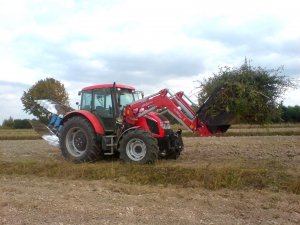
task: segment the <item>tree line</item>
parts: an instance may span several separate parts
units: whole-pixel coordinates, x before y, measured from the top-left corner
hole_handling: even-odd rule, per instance
[[[2,124],[1,128],[20,129],[28,129],[32,128],[31,124],[30,124],[28,119],[13,119],[12,117],[8,117],[10,118],[4,120]]]
[[[280,112],[280,116],[279,117],[272,120],[273,123],[300,123],[300,106],[296,105],[294,106],[281,106]],[[11,117],[9,118],[4,120],[2,124],[1,128],[20,129],[30,129],[31,127],[30,123],[29,123],[28,119],[14,119]],[[173,117],[169,116],[167,116],[171,123],[177,123],[177,122]]]
[[[268,69],[261,67],[252,66],[249,60],[245,59],[244,63],[238,67],[222,67],[209,78],[198,82],[198,100],[199,106],[203,106],[201,112],[202,118],[209,120],[217,117],[221,114],[231,113],[235,115],[234,122],[239,123],[262,124],[278,122],[300,122],[300,111],[299,106],[283,106],[281,100],[285,92],[289,88],[296,88],[297,84],[288,77],[283,74],[283,67],[272,69]],[[52,78],[46,78],[35,83],[33,86],[23,93],[21,100],[24,107],[24,111],[35,116],[40,120],[47,124],[47,115],[42,108],[35,104],[35,100],[40,99],[49,99],[69,105],[69,96],[63,84],[59,81]],[[25,121],[9,119],[4,121],[2,126],[11,127],[29,126]],[[170,122],[175,121],[169,115]],[[210,98],[211,102],[206,100]],[[212,102],[211,97],[214,96]]]
[[[300,122],[300,106],[296,105],[297,106],[282,106],[281,109],[281,117],[282,121],[287,122],[293,123]]]

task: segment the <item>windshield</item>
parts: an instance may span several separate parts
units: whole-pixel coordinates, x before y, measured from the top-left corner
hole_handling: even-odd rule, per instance
[[[130,90],[122,89],[118,91],[118,99],[120,107],[124,108],[127,104],[132,104],[130,103],[134,102],[134,99],[133,95],[132,90]]]

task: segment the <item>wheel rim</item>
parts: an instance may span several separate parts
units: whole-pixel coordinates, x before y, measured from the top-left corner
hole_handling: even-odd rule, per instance
[[[66,137],[66,147],[69,153],[74,156],[77,157],[79,157],[85,153],[87,149],[87,138],[86,134],[82,129],[78,127],[74,127],[69,130]]]
[[[146,144],[142,140],[137,138],[133,138],[127,143],[126,148],[126,153],[129,158],[134,161],[139,161],[143,159],[145,157],[146,153]]]

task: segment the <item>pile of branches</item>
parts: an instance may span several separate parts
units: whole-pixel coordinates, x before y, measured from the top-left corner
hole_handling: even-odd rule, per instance
[[[226,67],[220,68],[219,72],[212,77],[200,83],[200,90],[198,97],[199,103],[201,106],[198,113],[201,113],[203,118],[212,120],[224,114],[231,120],[233,119],[238,122],[253,123],[265,124],[271,121],[275,118],[280,116],[280,103],[278,102],[288,87],[295,87],[295,85],[290,79],[283,75],[281,75],[283,71],[283,67],[276,69],[269,70],[259,67],[252,67],[247,60],[240,68],[232,68]]]

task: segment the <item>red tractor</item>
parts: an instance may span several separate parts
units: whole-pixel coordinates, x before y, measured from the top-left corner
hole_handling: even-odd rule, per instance
[[[123,161],[143,164],[155,162],[158,158],[177,159],[184,147],[181,135],[181,130],[173,131],[170,127],[170,123],[163,114],[167,112],[173,116],[179,122],[188,129],[201,136],[209,136],[213,134],[226,132],[229,127],[228,123],[232,119],[232,115],[226,112],[222,112],[212,118],[205,115],[206,108],[211,99],[196,111],[192,108],[192,103],[182,91],[172,95],[168,89],[164,89],[153,95],[143,98],[142,92],[137,92],[133,87],[114,83],[115,84],[104,84],[87,87],[82,89],[80,93],[81,97],[80,110],[75,110],[56,102],[49,100],[37,100],[37,105],[42,106],[46,112],[51,114],[52,118],[47,128],[42,126],[36,122],[32,122],[33,127],[40,133],[44,139],[51,143],[60,147],[63,156],[68,160],[75,162],[89,162],[97,160],[101,158],[105,155],[117,155]]]

